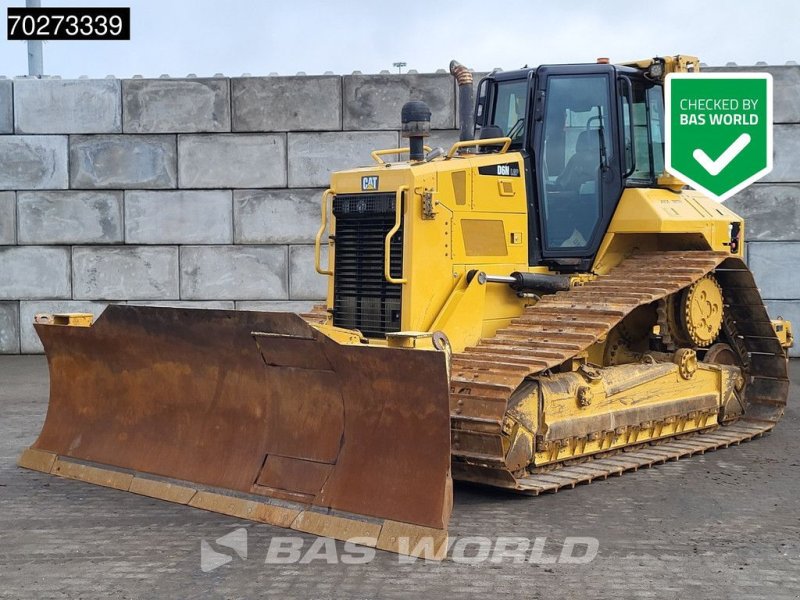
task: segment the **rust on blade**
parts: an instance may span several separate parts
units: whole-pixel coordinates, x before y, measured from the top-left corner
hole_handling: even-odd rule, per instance
[[[293,314],[178,309],[113,305],[90,328],[36,324],[50,366],[51,394],[46,421],[33,449],[61,456],[221,489],[296,501],[306,505],[445,530],[452,504],[447,373],[444,354],[392,348],[339,345]]]

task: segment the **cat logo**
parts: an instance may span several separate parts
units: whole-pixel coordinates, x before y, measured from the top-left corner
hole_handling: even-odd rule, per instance
[[[377,191],[379,183],[379,176],[362,176],[361,187],[362,191]]]

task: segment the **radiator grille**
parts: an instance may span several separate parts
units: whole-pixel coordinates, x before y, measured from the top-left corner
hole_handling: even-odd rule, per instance
[[[394,224],[396,198],[394,193],[376,193],[372,194],[340,194],[335,197],[333,203],[333,213],[336,219],[334,271],[334,303],[333,320],[335,326],[360,330],[366,337],[385,337],[386,333],[400,331],[402,285],[388,283],[384,277],[384,242],[387,234]],[[391,241],[391,275],[397,278],[402,277],[403,224]]]

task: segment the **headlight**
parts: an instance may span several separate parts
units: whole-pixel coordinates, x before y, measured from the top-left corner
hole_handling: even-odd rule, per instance
[[[664,64],[661,60],[657,60],[651,64],[648,69],[648,74],[650,78],[655,79],[661,79],[664,74]]]

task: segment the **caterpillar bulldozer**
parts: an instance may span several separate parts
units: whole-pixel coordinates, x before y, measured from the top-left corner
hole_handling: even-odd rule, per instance
[[[743,219],[664,172],[664,79],[669,73],[699,70],[696,57],[670,56],[614,65],[604,61],[491,73],[480,81],[472,112],[472,73],[455,61],[450,65],[459,89],[461,137],[449,150],[427,148],[431,111],[419,100],[404,105],[400,121],[410,147],[373,151],[374,165],[334,173],[324,194],[315,250],[316,270],[328,278],[327,301],[306,315],[110,305],[94,324],[89,314],[38,315],[35,326],[48,356],[51,390],[48,412],[39,439],[19,457],[23,467],[324,536],[354,540],[386,550],[441,559],[446,553],[453,478],[535,495],[749,440],[773,429],[785,409],[789,387],[786,349],[792,342],[790,322],[770,319],[744,260]]]

